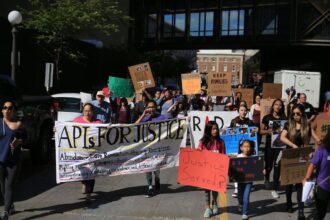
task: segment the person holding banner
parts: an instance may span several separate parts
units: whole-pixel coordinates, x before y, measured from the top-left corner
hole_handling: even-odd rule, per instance
[[[293,107],[292,111],[292,115],[290,116],[288,121],[285,125],[283,130],[281,134],[281,141],[288,146],[286,148],[296,148],[308,146],[313,131],[311,129],[306,116],[304,106],[298,104]],[[302,201],[302,183],[296,183],[295,186],[297,192],[298,214],[298,220],[305,220],[304,211],[304,204]],[[291,200],[293,189],[293,185],[286,185],[286,208],[287,212],[291,213],[293,212],[292,205],[292,198]]]
[[[304,185],[307,181],[309,181],[315,169],[318,169],[317,183],[316,198],[316,213],[315,220],[323,220],[327,212],[327,207],[330,201],[330,144],[330,130],[328,130],[324,138],[323,143],[316,151],[307,170],[305,177],[302,181]]]
[[[158,114],[156,110],[157,106],[156,102],[153,100],[149,100],[147,103],[146,108],[143,112],[142,114],[134,124],[138,124],[142,122],[156,122],[163,121],[169,119],[164,115],[162,115]],[[148,187],[147,193],[146,197],[149,198],[153,196],[154,195],[154,191],[152,183],[152,172],[147,172],[146,175]],[[155,172],[154,170],[155,182],[155,190],[160,190],[160,170],[156,170]]]
[[[206,150],[218,153],[226,154],[224,142],[220,137],[219,129],[218,124],[214,121],[209,121],[205,127],[203,136],[199,142],[198,148],[196,149],[202,150]],[[209,218],[213,215],[218,215],[219,211],[217,200],[218,196],[218,192],[211,191],[205,189],[206,203],[206,208],[204,214],[204,218]],[[212,209],[211,211],[210,200],[210,195],[212,192]]]
[[[248,110],[246,105],[240,105],[237,110],[239,114],[240,115],[231,120],[230,127],[234,128],[239,127],[243,127],[247,128],[248,127],[255,126],[253,122],[248,118],[245,116],[247,116],[247,112]],[[236,181],[234,184],[235,187],[234,192],[232,195],[232,197],[237,198],[238,196],[238,185]]]
[[[9,219],[9,215],[14,211],[13,197],[15,181],[16,181],[21,159],[21,147],[23,143],[26,138],[26,133],[22,124],[20,120],[18,122],[16,112],[17,108],[13,101],[5,101],[1,107],[2,118],[0,118],[0,182],[2,197],[4,201],[4,211],[1,219]]]
[[[240,208],[242,211],[242,219],[244,220],[248,219],[249,203],[250,194],[253,184],[252,182],[239,182],[238,185],[238,200]],[[237,157],[248,157],[252,155],[253,153],[253,149],[249,140],[244,140],[239,142],[239,155],[238,153]]]
[[[99,120],[94,118],[94,111],[93,113],[94,108],[92,104],[90,103],[85,103],[83,106],[82,112],[82,116],[80,116],[74,119],[73,122],[79,123],[94,124],[99,124],[103,122]],[[81,181],[82,185],[82,189],[81,190],[83,194],[87,194],[86,195],[87,200],[89,200],[91,195],[91,193],[93,193],[95,183],[95,179],[92,179],[88,180],[83,180]]]
[[[261,123],[260,130],[260,135],[266,135],[265,151],[264,153],[265,167],[264,171],[265,179],[265,189],[272,189],[271,194],[273,198],[279,198],[278,190],[280,174],[280,167],[279,163],[280,161],[279,157],[282,149],[280,148],[272,148],[271,143],[271,136],[273,131],[272,126],[273,128],[273,122],[277,120],[286,120],[284,105],[283,101],[281,99],[277,99],[273,101],[270,114],[264,116]],[[273,184],[272,187],[269,181],[272,169],[274,170],[273,175]]]

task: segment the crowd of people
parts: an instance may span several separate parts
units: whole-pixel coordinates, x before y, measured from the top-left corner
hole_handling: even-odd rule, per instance
[[[228,97],[208,96],[206,88],[202,88],[202,92],[191,96],[181,95],[180,91],[166,88],[155,91],[152,95],[148,90],[144,90],[133,99],[114,97],[110,90],[101,90],[96,93],[96,100],[90,103],[85,103],[82,108],[82,115],[73,121],[77,123],[114,123],[127,124],[165,120],[173,118],[180,118],[188,116],[189,111],[238,111],[238,116],[231,119],[230,127],[249,127],[254,126],[258,127],[258,146],[260,146],[262,136],[265,136],[264,163],[265,188],[271,190],[271,196],[275,199],[279,197],[281,153],[283,149],[271,147],[272,124],[276,120],[287,120],[280,138],[287,148],[299,148],[309,146],[311,137],[320,146],[315,153],[305,179],[294,185],[285,186],[286,198],[286,211],[291,214],[293,210],[292,194],[295,187],[297,194],[298,212],[297,216],[298,220],[305,220],[304,209],[304,204],[301,200],[303,183],[311,178],[314,170],[318,170],[317,182],[316,213],[316,219],[324,219],[328,203],[330,199],[330,147],[330,131],[323,140],[315,133],[316,127],[315,118],[317,117],[313,107],[306,100],[306,94],[300,93],[295,97],[290,93],[286,104],[280,99],[273,100],[270,113],[261,118],[260,111],[260,101],[263,93],[255,93],[254,98],[255,103],[251,106],[247,106],[246,101],[241,99],[243,95],[239,92]],[[25,138],[21,123],[17,120],[15,103],[8,101],[1,104],[3,118],[0,118],[0,183],[5,205],[5,211],[2,219],[7,219],[14,208],[12,192],[15,179],[21,146]],[[192,146],[202,150],[208,150],[213,152],[225,154],[226,150],[224,142],[220,137],[218,124],[210,120],[205,127],[204,134],[198,146]],[[253,187],[253,182],[239,182],[234,184],[235,188],[232,196],[238,198],[239,208],[242,214],[242,219],[249,219],[249,197]],[[206,208],[204,212],[204,217],[208,218],[219,213],[219,209],[217,201],[218,194],[209,190],[205,190],[206,200],[205,198]],[[147,183],[146,197],[152,197],[160,188],[160,170],[154,172],[154,186],[151,172],[146,173]],[[254,154],[250,141],[242,140],[239,144],[238,157],[247,157]],[[93,191],[95,180],[83,180],[82,191],[88,198]],[[330,101],[326,101],[325,108],[330,120]],[[273,169],[273,184],[270,183],[270,174]]]

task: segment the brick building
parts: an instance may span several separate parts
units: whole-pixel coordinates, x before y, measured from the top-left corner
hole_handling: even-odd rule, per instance
[[[243,66],[244,52],[234,52],[231,50],[200,50],[197,54],[197,60],[198,72],[203,74],[212,73],[232,73],[232,85],[236,85],[242,83],[243,77]]]

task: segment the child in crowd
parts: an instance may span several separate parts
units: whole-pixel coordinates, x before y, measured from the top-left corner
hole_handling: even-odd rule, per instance
[[[242,210],[242,219],[248,219],[249,203],[249,199],[251,190],[253,183],[251,182],[239,182],[238,185],[238,196],[239,208],[241,212]],[[237,157],[248,157],[252,155],[253,155],[253,147],[251,146],[251,142],[248,140],[244,140],[240,142],[239,147],[239,155],[238,153]]]
[[[205,127],[204,134],[199,143],[198,148],[200,150],[205,150],[212,151],[212,152],[225,154],[225,147],[224,142],[220,137],[218,124],[214,121],[209,121]],[[219,212],[218,203],[217,205],[218,192],[211,191],[209,190],[205,190],[206,202],[206,208],[204,214],[204,218],[209,218],[213,215],[217,215]],[[210,202],[210,195],[212,192],[212,209],[211,211]]]

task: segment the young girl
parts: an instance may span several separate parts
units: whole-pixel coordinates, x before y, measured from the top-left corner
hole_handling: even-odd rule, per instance
[[[249,203],[249,199],[251,190],[253,183],[251,182],[239,182],[238,185],[238,199],[239,205],[242,210],[242,219],[248,219]],[[252,155],[253,153],[253,149],[251,145],[251,142],[247,140],[243,140],[245,141],[241,141],[239,147],[239,155],[238,153],[237,157],[247,157]]]
[[[209,121],[207,125],[205,127],[204,134],[198,145],[198,149],[212,151],[212,152],[225,154],[225,147],[224,142],[220,137],[218,124],[214,121]],[[206,208],[204,213],[204,217],[206,218],[210,218],[212,214],[217,215],[219,211],[218,205],[217,202],[218,192],[211,191],[209,190],[205,190],[206,202]],[[210,202],[210,193],[212,193],[212,209],[211,211]]]

